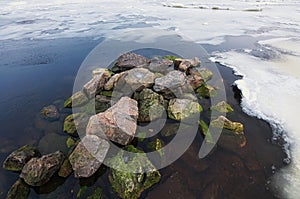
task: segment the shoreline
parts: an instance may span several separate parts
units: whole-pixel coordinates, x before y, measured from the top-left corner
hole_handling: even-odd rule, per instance
[[[161,182],[153,188],[145,193],[142,198],[150,198],[156,195],[162,197],[163,194],[168,193],[165,188],[168,187],[171,189],[183,189],[182,193],[174,192],[176,194],[187,194],[186,197],[195,197],[199,194],[209,194],[218,187],[220,188],[220,184],[226,186],[225,192],[235,193],[233,190],[240,192],[249,186],[251,187],[251,191],[244,197],[264,196],[267,198],[276,198],[275,193],[265,189],[268,182],[273,174],[272,166],[276,166],[276,170],[284,166],[282,160],[284,156],[283,150],[278,146],[273,144],[269,141],[273,136],[271,128],[266,122],[247,115],[243,112],[239,104],[238,93],[232,92],[232,83],[239,78],[233,74],[233,70],[222,65],[217,64],[220,71],[223,77],[228,101],[234,108],[237,118],[233,116],[229,119],[236,119],[244,123],[246,131],[247,143],[246,147],[236,154],[228,151],[224,151],[219,148],[210,156],[204,159],[203,165],[208,165],[207,169],[197,164],[197,153],[201,143],[196,141],[201,139],[199,135],[187,152],[178,160],[170,166],[162,170],[163,177]],[[168,179],[179,180],[187,180],[188,187],[182,188],[180,183],[172,181]],[[0,174],[8,177],[17,176],[14,174],[9,174],[1,168]],[[235,173],[240,168],[240,175],[234,175],[232,182],[229,177],[231,174]],[[38,131],[40,137],[48,132]],[[100,181],[105,185],[104,181],[106,174],[104,174]],[[1,158],[7,156],[9,152],[1,154]],[[70,183],[66,183],[61,186],[67,188]],[[39,197],[34,192],[30,197]],[[71,58],[73,54],[69,53],[67,60]],[[42,102],[44,104],[51,100],[47,99]],[[207,179],[206,185],[201,179]],[[104,193],[109,194],[109,190],[104,190]],[[54,98],[61,97],[58,95],[50,97]],[[238,184],[242,189],[236,188]],[[225,185],[229,182],[233,185]],[[276,153],[276,158],[272,157]],[[8,181],[13,181],[16,179],[11,179]],[[43,108],[38,106],[36,109]],[[238,180],[242,179],[242,183]],[[10,185],[6,185],[8,189]],[[64,64],[60,63],[61,67]],[[215,165],[210,168],[210,165]],[[187,169],[190,168],[191,172]]]

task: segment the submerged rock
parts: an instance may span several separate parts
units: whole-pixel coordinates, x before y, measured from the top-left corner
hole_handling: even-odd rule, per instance
[[[65,178],[67,178],[73,171],[72,166],[69,160],[69,158],[66,158],[62,164],[60,170],[58,172],[58,176]]]
[[[88,118],[85,114],[79,113],[75,113],[70,115],[65,118],[64,123],[63,131],[72,136],[77,137],[78,137],[78,132],[85,132],[85,129],[87,124]]]
[[[131,142],[134,137],[136,131],[137,125],[138,111],[137,102],[129,97],[122,97],[118,102],[106,111],[93,116],[90,119],[86,129],[86,135],[96,135],[103,138],[107,138],[122,145],[126,145]]]
[[[163,94],[165,98],[170,99],[176,97],[180,97],[181,94],[187,91],[185,85],[186,87],[186,75],[183,73],[179,71],[171,71],[165,76],[160,78],[156,78],[155,81],[155,83],[153,87],[154,91],[158,92]]]
[[[105,70],[102,71],[102,72],[95,76],[88,82],[83,86],[83,90],[85,94],[86,94],[88,98],[94,98],[97,92],[102,90],[105,84],[108,80],[110,78],[111,74],[109,71]]]
[[[38,157],[41,155],[37,148],[32,146],[26,145],[22,147],[11,153],[6,159],[3,164],[3,168],[7,170],[16,171],[21,171],[24,166],[30,159],[34,157]]]
[[[120,151],[116,156],[109,160],[114,169],[111,169],[109,176],[109,180],[112,186],[114,191],[123,199],[135,199],[139,198],[142,192],[160,181],[160,174],[152,164],[147,157],[146,154],[130,145],[126,147],[127,151],[140,154],[138,156],[134,155],[129,158],[124,159],[124,152]],[[127,172],[129,168],[137,168],[137,173]],[[145,174],[144,171],[149,171]]]
[[[97,187],[94,191],[92,195],[88,196],[87,199],[101,199],[102,197],[102,193],[103,191],[101,187]]]
[[[168,112],[169,119],[170,118],[179,121],[188,118],[194,114],[198,114],[203,110],[200,104],[194,101],[187,99],[171,99],[169,103]]]
[[[134,91],[140,91],[145,88],[151,88],[154,83],[155,78],[156,78],[155,74],[151,72],[147,69],[143,68],[137,68],[129,70],[124,78],[126,84],[129,85],[133,92]]]
[[[48,105],[50,106],[44,107],[41,111],[41,112],[44,118],[49,120],[52,121],[58,120],[60,116],[58,109],[57,110],[56,106],[52,105]]]
[[[41,158],[33,158],[28,162],[25,165],[22,170],[20,177],[24,179],[24,180],[28,185],[35,186],[40,186],[46,183],[50,180],[54,173],[56,173],[59,169],[65,157],[63,153],[58,151],[57,152],[42,156]]]
[[[222,101],[220,102],[214,106],[213,106],[209,109],[214,110],[220,112],[226,113],[231,112],[233,112],[234,111],[232,107],[227,103],[224,101]]]
[[[64,107],[66,108],[79,107],[87,103],[88,102],[88,98],[87,97],[82,91],[78,91],[69,98],[64,102]]]
[[[27,199],[29,195],[30,191],[30,188],[22,179],[18,179],[15,183],[10,189],[7,194],[6,199]]]
[[[74,171],[75,177],[79,178],[84,177],[86,178],[92,176],[100,167],[110,147],[109,143],[105,140],[94,135],[86,135],[76,147],[70,156],[69,159],[70,162]]]
[[[133,68],[147,66],[149,62],[150,61],[146,58],[142,56],[131,52],[127,52],[127,53],[122,54],[116,61],[112,69],[113,72],[118,72],[133,69]]]
[[[215,88],[209,85],[205,84],[201,85],[196,91],[199,95],[201,97],[208,98],[215,97],[217,94],[217,92]]]
[[[143,89],[141,93],[139,95],[139,115],[138,120],[141,122],[149,122],[162,117],[163,114],[165,109],[164,106],[164,97],[154,92],[150,89]]]

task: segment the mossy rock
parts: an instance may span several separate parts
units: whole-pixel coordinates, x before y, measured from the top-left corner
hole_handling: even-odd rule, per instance
[[[163,153],[161,149],[162,149],[163,145],[163,141],[159,140],[161,139],[156,138],[156,139],[150,142],[149,141],[148,147],[150,150],[158,152],[158,153],[162,158]]]
[[[88,98],[87,97],[82,91],[78,91],[69,98],[64,102],[64,107],[66,108],[79,107],[87,103],[88,102]]]
[[[14,185],[12,186],[8,192],[6,199],[27,199],[29,195],[30,191],[30,187],[21,179],[18,179]]]
[[[65,178],[66,178],[73,172],[72,165],[71,165],[69,160],[67,157],[62,164],[58,173],[59,176]]]
[[[97,187],[94,191],[92,195],[88,196],[87,199],[101,199],[102,197],[102,195],[103,191],[101,187]]]
[[[212,79],[213,75],[213,72],[205,68],[202,68],[197,71],[201,74],[200,75],[204,80],[204,82],[206,82]]]
[[[130,157],[124,157],[124,152],[120,151],[115,157],[110,159],[109,162],[116,169],[112,169],[109,175],[109,180],[111,184],[113,189],[121,198],[126,199],[135,199],[139,198],[142,192],[160,181],[160,177],[161,177],[160,173],[156,169],[149,160],[144,152],[139,150],[135,148],[131,145],[124,148],[130,152],[137,153],[140,155],[134,155]],[[133,173],[128,171],[131,169],[133,169],[141,173]],[[145,169],[149,172],[144,173]]]
[[[63,130],[68,134],[75,137],[78,137],[78,132],[85,132],[85,130],[88,120],[88,116],[84,114],[78,113],[74,113],[76,114],[72,114],[66,117],[64,121],[64,126]]]
[[[199,95],[201,97],[208,98],[215,97],[217,94],[217,92],[215,88],[207,84],[203,84],[203,85],[199,87],[196,91]]]
[[[222,128],[238,133],[242,133],[244,130],[243,124],[238,122],[233,122],[229,120],[225,117],[223,116],[219,116],[218,118],[212,121],[211,121],[210,125],[213,127],[218,128]]]
[[[68,137],[66,141],[66,145],[69,149],[70,148],[74,146],[76,142],[73,138],[69,137],[69,139]]]
[[[3,164],[3,168],[7,170],[16,171],[21,171],[24,166],[31,158],[36,157],[40,157],[41,154],[40,153],[37,148],[29,145],[26,145],[22,147],[11,153],[6,159]]]
[[[176,59],[182,59],[182,58],[172,55],[167,55],[162,58],[167,59],[168,59],[174,62]]]
[[[197,102],[187,99],[171,99],[169,103],[168,112],[168,114],[169,118],[174,120],[179,121],[186,119],[190,117],[194,114],[199,114],[203,110],[201,105]]]
[[[224,101],[222,101],[216,104],[216,105],[211,107],[210,109],[216,111],[220,112],[225,113],[233,112],[234,110],[229,104]]]

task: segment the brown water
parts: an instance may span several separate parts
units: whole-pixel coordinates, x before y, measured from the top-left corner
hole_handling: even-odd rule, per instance
[[[42,153],[48,153],[58,149],[66,150],[64,144],[67,137],[62,131],[64,117],[70,114],[70,110],[60,109],[62,115],[60,120],[56,122],[47,122],[40,117],[39,111],[45,106],[53,103],[60,107],[65,99],[71,95],[74,78],[81,63],[90,50],[100,42],[87,39],[64,39],[49,41],[12,41],[2,44],[5,48],[0,49],[0,90],[1,94],[0,105],[1,114],[0,119],[1,132],[0,151],[0,164],[2,164],[6,156],[12,151],[26,144],[38,145]],[[227,115],[230,119],[240,121],[244,124],[247,141],[247,145],[239,151],[232,152],[218,147],[205,159],[198,159],[198,153],[203,139],[200,132],[190,147],[181,158],[168,167],[161,170],[162,180],[149,190],[143,193],[142,198],[252,198],[256,197],[263,198],[277,198],[269,189],[269,180],[274,171],[272,167],[278,169],[282,167],[285,156],[280,146],[271,143],[272,134],[271,129],[266,122],[250,117],[243,113],[239,105],[240,97],[239,91],[231,85],[238,77],[234,76],[231,69],[218,65],[218,68],[222,75],[226,90],[228,103],[232,105],[235,110],[234,114]],[[95,175],[88,179],[76,179],[71,175],[67,180],[56,176],[44,186],[31,189],[30,198],[76,198],[80,186],[88,186],[87,196],[96,186],[101,186],[107,198],[118,198],[113,192],[108,182],[108,169],[103,165]],[[0,168],[0,198],[4,198],[10,186],[19,178],[17,173],[6,171]],[[48,141],[43,144],[39,144],[43,139]],[[209,100],[202,103],[208,105]]]

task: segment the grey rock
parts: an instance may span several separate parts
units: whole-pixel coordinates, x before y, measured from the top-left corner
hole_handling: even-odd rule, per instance
[[[131,52],[127,52],[127,53],[122,54],[116,61],[113,68],[112,69],[113,72],[118,72],[128,70],[133,68],[146,66],[149,64],[149,60],[146,58],[142,56]]]
[[[151,59],[150,63],[148,67],[149,70],[153,72],[166,73],[171,70],[170,66],[174,63],[172,61],[168,59],[164,59],[155,57],[156,58]]]
[[[104,89],[110,91],[108,90],[112,90],[117,84],[120,78],[124,77],[127,73],[126,72],[122,72],[117,74],[116,74],[112,76],[104,86]]]
[[[108,151],[110,146],[108,142],[104,139],[98,137],[94,135],[86,135],[76,147],[72,153],[69,158],[69,160],[73,168],[75,177],[84,177],[86,178],[91,176],[98,170],[102,163]]]
[[[122,97],[118,102],[106,111],[93,116],[90,119],[88,125],[86,129],[86,135],[96,135],[103,138],[107,138],[122,145],[126,145],[131,142],[134,137],[136,130],[137,126],[138,110],[137,102],[129,97]]]
[[[151,88],[154,83],[155,78],[156,78],[155,74],[151,72],[147,69],[143,68],[137,68],[129,70],[124,78],[126,85],[129,85],[133,92],[134,91],[140,91],[145,88]]]
[[[59,151],[57,151],[57,152],[42,156],[41,158],[33,158],[28,162],[25,165],[22,170],[20,177],[24,179],[24,180],[28,185],[35,186],[40,186],[46,183],[50,180],[54,173],[58,171],[65,157],[63,153]]]
[[[111,75],[108,71],[105,70],[95,76],[88,82],[83,86],[83,90],[87,96],[89,98],[94,98],[97,92],[102,90],[106,82],[107,82]]]
[[[27,199],[29,195],[30,191],[30,188],[22,179],[18,179],[15,183],[10,189],[7,194],[6,199]]]
[[[168,112],[169,119],[170,118],[179,121],[183,120],[187,118],[188,118],[194,114],[198,114],[203,110],[201,106],[198,102],[187,99],[171,99],[169,103]]]

